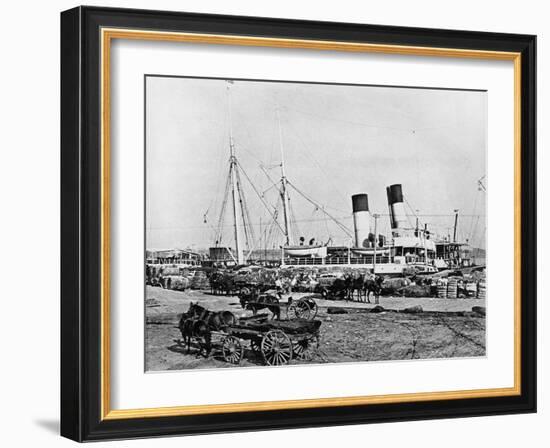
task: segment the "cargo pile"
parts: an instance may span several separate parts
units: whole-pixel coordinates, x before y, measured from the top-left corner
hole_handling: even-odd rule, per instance
[[[436,284],[436,294],[438,298],[449,299],[472,298],[485,299],[486,295],[485,276],[484,272],[475,272],[474,274],[462,276],[453,276],[437,279]]]
[[[202,271],[195,271],[192,276],[189,286],[192,289],[208,289],[210,286],[209,280],[206,274],[206,272]]]
[[[357,269],[331,266],[323,267],[296,267],[274,268],[258,266],[249,266],[238,269],[222,269],[216,270],[147,266],[147,284],[182,291],[188,288],[198,290],[211,290],[217,293],[234,294],[244,287],[254,286],[262,290],[276,289],[286,293],[294,292],[323,293],[331,290],[331,286],[337,282],[347,284],[362,275],[365,279],[373,276],[368,269]],[[452,300],[466,298],[486,299],[486,275],[484,269],[465,274],[459,271],[446,271],[430,275],[412,275],[400,277],[385,277],[381,284],[381,296],[432,297]]]

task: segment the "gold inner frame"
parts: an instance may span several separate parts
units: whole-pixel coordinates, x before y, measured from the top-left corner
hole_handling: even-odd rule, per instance
[[[131,29],[101,28],[101,35],[101,247],[101,397],[101,420],[192,415],[269,410],[297,409],[357,405],[508,396],[521,395],[521,263],[521,248],[520,244],[521,222],[521,53],[507,52],[377,44],[295,39],[264,38],[256,37],[151,31]],[[111,390],[110,385],[110,218],[110,52],[112,39],[160,41],[228,45],[286,48],[424,56],[501,60],[513,61],[514,67],[514,262],[514,387],[483,389],[327,398],[202,405],[131,409],[110,409]]]

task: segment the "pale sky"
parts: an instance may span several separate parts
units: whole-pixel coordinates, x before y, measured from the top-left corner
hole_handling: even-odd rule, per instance
[[[480,247],[485,247],[485,197],[478,190],[476,181],[486,174],[487,118],[487,92],[384,87],[237,81],[230,85],[233,136],[237,158],[259,192],[269,190],[271,183],[260,167],[278,165],[281,161],[277,106],[280,111],[281,130],[287,176],[297,188],[313,199],[352,231],[351,194],[368,193],[371,213],[380,213],[379,228],[381,233],[389,234],[389,220],[387,215],[386,186],[401,182],[407,203],[433,231],[445,235],[453,224],[453,209],[460,209],[459,236]],[[223,80],[155,77],[146,77],[146,244],[148,248],[206,248],[213,245],[229,164],[229,128],[228,83]],[[291,190],[291,202],[296,220],[295,234],[324,241],[330,236],[335,244],[347,245],[350,238],[322,213]],[[242,183],[255,233],[264,232],[271,218],[243,174]],[[233,245],[229,202],[224,227],[224,243]],[[266,201],[276,204],[276,192],[273,188],[265,193]],[[276,181],[279,177],[279,168],[270,168],[267,173]]]

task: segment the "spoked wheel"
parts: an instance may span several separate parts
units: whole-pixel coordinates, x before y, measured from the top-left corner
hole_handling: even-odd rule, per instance
[[[222,354],[225,361],[234,364],[240,364],[243,357],[243,347],[239,339],[230,335],[225,337],[222,341]]]
[[[289,363],[292,358],[292,343],[289,337],[282,330],[272,330],[266,333],[261,342],[261,351],[264,361],[268,365],[284,365]]]
[[[311,335],[304,338],[293,343],[293,350],[294,358],[306,361],[312,360],[318,350],[319,346],[319,335]]]
[[[287,309],[287,317],[290,319],[297,318],[295,319],[313,320],[317,313],[317,304],[312,300],[307,300],[301,299],[292,303]]]
[[[314,299],[308,299],[307,302],[310,308],[310,313],[309,320],[313,320],[316,316],[318,311],[318,306]]]

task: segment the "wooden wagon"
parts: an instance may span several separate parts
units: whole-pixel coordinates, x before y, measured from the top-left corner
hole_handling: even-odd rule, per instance
[[[244,309],[251,310],[255,313],[257,310],[267,308],[278,318],[280,318],[283,307],[286,311],[286,318],[289,320],[314,320],[318,311],[318,305],[312,296],[305,296],[294,301],[290,298],[288,302],[280,302],[276,295],[265,293],[258,294],[242,295],[240,297],[241,305]]]
[[[311,360],[317,352],[319,345],[319,331],[321,324],[320,320],[297,319],[291,320],[270,320],[267,315],[258,315],[239,319],[237,324],[227,327],[221,332],[216,332],[220,337],[221,353],[224,360],[233,364],[240,364],[244,356],[245,343],[248,341],[251,349],[262,356],[265,365],[284,365],[289,363],[292,359]]]

